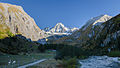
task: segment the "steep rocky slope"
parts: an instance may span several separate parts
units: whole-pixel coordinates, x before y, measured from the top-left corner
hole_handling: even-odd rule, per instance
[[[101,25],[103,26],[100,30],[98,34],[95,34],[97,35],[93,37],[92,36],[90,40],[86,40],[90,42],[86,43],[84,47],[87,45],[87,47],[89,47],[91,49],[95,49],[99,47],[100,48],[105,49],[105,50],[110,52],[112,50],[120,50],[120,41],[119,43],[120,37],[120,14],[116,16],[104,23]]]
[[[54,42],[56,44],[57,42],[57,44],[61,43],[73,45],[81,45],[87,43],[85,42],[91,38],[91,37],[96,36],[96,33],[97,35],[102,27],[101,24],[107,21],[113,17],[106,15],[101,15],[96,17],[95,17],[89,20],[88,21],[82,28],[75,32],[71,35],[67,37],[64,37]]]
[[[3,24],[7,26],[13,34],[19,34],[17,33],[21,34],[26,37],[32,39],[30,40],[37,41],[39,39],[43,38],[44,37],[44,33],[36,24],[33,18],[32,18],[25,12],[21,6],[18,6],[5,3],[0,3],[0,24]]]

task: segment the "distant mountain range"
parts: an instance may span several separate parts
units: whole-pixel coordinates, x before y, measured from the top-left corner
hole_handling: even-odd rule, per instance
[[[53,27],[52,28],[48,27],[44,28],[44,30],[42,30],[46,33],[46,37],[42,39],[38,40],[38,42],[43,44],[48,43],[50,43],[57,40],[61,38],[69,35],[78,30],[80,29],[78,28],[71,28],[65,27],[62,23],[58,23]],[[48,41],[45,40],[48,39]]]
[[[78,28],[71,28],[65,27],[62,23],[58,23],[52,28],[47,27],[43,30],[48,34],[50,34],[55,35],[53,34],[58,35],[68,35],[80,29]]]

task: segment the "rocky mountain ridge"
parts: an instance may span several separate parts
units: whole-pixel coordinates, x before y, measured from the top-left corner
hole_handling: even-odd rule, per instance
[[[86,23],[82,28],[84,31],[88,26],[93,25],[91,26],[98,25],[99,25],[107,21],[113,17],[108,15],[104,14],[106,15],[102,15],[95,17],[94,17],[87,21]]]
[[[103,55],[108,53],[112,51],[119,51],[120,49],[120,45],[119,47],[120,43],[119,41],[120,39],[120,14],[116,16],[109,19],[104,22],[103,22],[99,24],[99,21],[98,23],[97,23],[93,25],[94,22],[85,29],[86,30],[80,29],[80,30],[73,33],[72,35],[61,38],[58,40],[52,43],[57,44],[61,44],[74,45],[80,47],[85,50],[91,51],[92,53],[92,55]],[[95,25],[98,24],[100,25]]]
[[[91,38],[91,37],[96,35],[102,27],[101,24],[111,19],[112,17],[108,15],[102,15],[95,17],[89,20],[88,21],[82,28],[77,31],[73,33],[69,36],[68,37],[64,37],[54,42],[55,43],[59,44],[60,43],[68,44],[75,45],[80,45],[82,43],[87,43],[85,42]]]

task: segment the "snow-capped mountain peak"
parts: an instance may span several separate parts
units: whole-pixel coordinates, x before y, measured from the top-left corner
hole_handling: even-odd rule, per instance
[[[56,35],[68,35],[78,30],[80,28],[74,28],[76,27],[72,28],[69,28],[65,26],[63,26],[65,25],[61,23],[57,23],[53,28],[46,27],[44,30],[47,34],[52,35],[56,34],[54,35],[58,34]]]
[[[84,31],[89,25],[93,24],[91,25],[97,25],[107,21],[113,17],[111,16],[110,16],[106,14],[105,15],[101,15],[96,17],[94,17],[89,20],[88,20],[83,29]]]
[[[108,15],[104,14],[106,15],[101,15],[101,17],[92,24],[94,25],[98,23],[102,23],[107,21],[113,17]]]
[[[59,26],[65,27],[62,23],[57,23],[56,26],[58,26],[61,25]]]
[[[61,23],[58,23],[54,26],[56,27],[53,27],[50,31],[50,32],[57,33],[64,33],[70,30]]]

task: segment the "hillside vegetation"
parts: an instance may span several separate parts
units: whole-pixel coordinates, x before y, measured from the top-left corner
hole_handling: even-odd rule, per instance
[[[6,26],[4,24],[0,24],[0,39],[3,39],[7,37],[11,37],[15,35],[9,31],[11,30]]]

